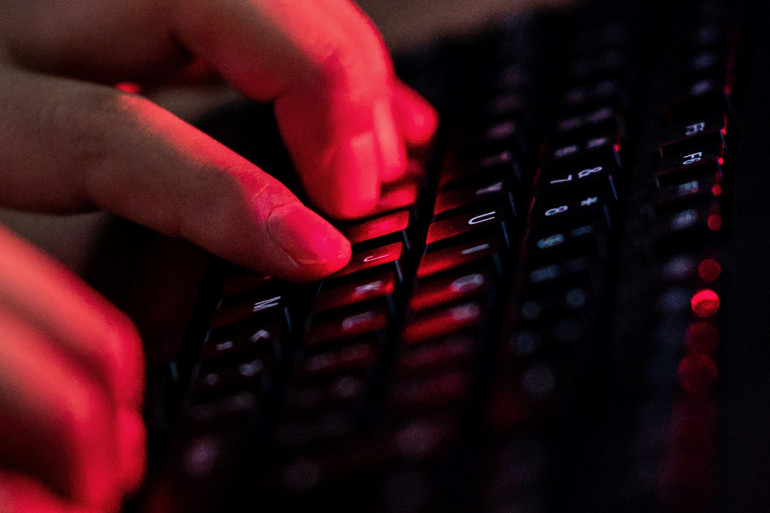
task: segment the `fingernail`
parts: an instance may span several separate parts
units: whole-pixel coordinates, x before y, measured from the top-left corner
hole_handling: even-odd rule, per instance
[[[393,111],[390,102],[383,100],[378,100],[373,107],[373,119],[376,136],[383,165],[381,178],[387,181],[391,181],[400,177],[406,169],[406,153],[402,137],[400,136],[393,117]]]
[[[295,202],[278,208],[271,213],[268,223],[268,230],[272,239],[296,264],[303,266],[322,266],[332,272],[341,268],[346,264],[350,257],[351,250],[349,241],[324,219],[309,209]]]
[[[117,421],[118,455],[124,491],[128,493],[136,491],[141,484],[145,471],[145,449],[146,441],[144,424],[140,415],[134,411],[123,408],[117,412]]]

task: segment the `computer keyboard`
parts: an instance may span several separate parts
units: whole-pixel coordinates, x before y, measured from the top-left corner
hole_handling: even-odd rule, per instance
[[[391,512],[712,511],[715,507],[715,394],[720,336],[720,296],[738,132],[734,104],[740,101],[740,21],[726,1],[672,2],[595,2],[568,10],[501,20],[496,28],[415,50],[398,60],[399,73],[438,106],[442,123],[435,143],[412,154],[408,178],[386,187],[376,216],[338,225],[354,246],[348,267],[318,284],[290,284],[217,262],[179,355],[163,371],[163,390],[153,389],[148,418],[153,459],[147,486],[136,502],[140,511],[288,511]],[[270,139],[252,125],[265,109],[251,104],[211,119],[203,128],[270,171],[289,168],[284,149],[254,141]],[[159,382],[150,371],[150,389]]]

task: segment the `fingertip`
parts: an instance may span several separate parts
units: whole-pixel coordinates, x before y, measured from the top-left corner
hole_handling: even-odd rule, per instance
[[[402,83],[398,83],[395,89],[394,100],[399,123],[404,138],[409,146],[420,146],[430,143],[437,129],[439,120],[436,111],[431,104],[415,91]]]
[[[316,213],[299,203],[292,203],[277,208],[271,212],[268,221],[268,231],[271,238],[287,257],[291,265],[286,270],[286,277],[302,281],[314,280],[335,272],[345,266],[349,260],[352,252],[350,242],[329,223]]]
[[[124,492],[129,493],[135,492],[141,484],[145,473],[145,456],[146,434],[142,418],[137,412],[126,409],[120,409],[117,413],[116,421],[117,423],[118,455]]]

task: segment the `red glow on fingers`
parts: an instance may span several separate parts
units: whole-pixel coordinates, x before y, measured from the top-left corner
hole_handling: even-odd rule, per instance
[[[712,316],[718,312],[720,305],[720,300],[717,293],[707,288],[696,293],[691,300],[691,307],[693,312],[699,317],[704,318]]]
[[[394,103],[396,116],[406,143],[411,146],[422,146],[430,142],[438,126],[438,116],[434,108],[416,92],[404,84],[397,84],[394,93]]]
[[[136,412],[125,409],[118,411],[116,418],[117,425],[118,459],[124,490],[128,493],[136,491],[142,483],[145,471],[145,448],[146,442],[145,431],[142,417]]]
[[[419,189],[416,182],[402,182],[404,183],[394,184],[383,188],[382,194],[375,210],[382,213],[408,207],[414,204],[417,200]]]

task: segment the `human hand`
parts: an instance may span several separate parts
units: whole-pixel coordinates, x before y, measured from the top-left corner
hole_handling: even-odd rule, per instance
[[[404,144],[426,142],[435,127],[435,114],[418,96],[395,80],[382,43],[367,20],[347,0],[234,0],[150,1],[74,0],[66,3],[43,0],[0,1],[0,205],[51,212],[104,208],[172,236],[186,237],[209,250],[242,265],[284,278],[312,280],[344,266],[351,252],[348,242],[320,217],[303,207],[287,189],[245,160],[147,100],[104,85],[126,80],[141,81],[176,72],[199,56],[250,97],[274,102],[281,132],[311,198],[330,215],[345,218],[366,214],[376,203],[380,183],[400,177],[404,167]],[[142,476],[141,353],[138,338],[126,318],[67,272],[5,232],[0,232],[0,439],[0,510],[21,513],[47,511],[115,511],[123,494],[134,488]]]
[[[12,513],[72,513],[117,511],[123,495],[134,490],[142,480],[144,461],[144,431],[141,414],[143,386],[143,367],[141,343],[134,327],[126,317],[64,268],[0,227],[0,511]]]
[[[199,56],[246,95],[258,100],[273,101],[280,131],[311,199],[329,215],[346,219],[362,215],[374,208],[381,183],[399,178],[405,170],[405,144],[421,144],[430,138],[437,122],[433,111],[422,99],[395,79],[385,47],[366,17],[347,0],[225,0],[157,1],[74,0],[65,3],[48,0],[0,1],[0,159],[0,205],[56,212],[101,207],[169,235],[184,237],[229,260],[282,278],[313,280],[343,267],[350,255],[349,243],[323,219],[301,205],[287,189],[253,165],[144,98],[99,85],[128,80],[141,81],[179,71]]]

